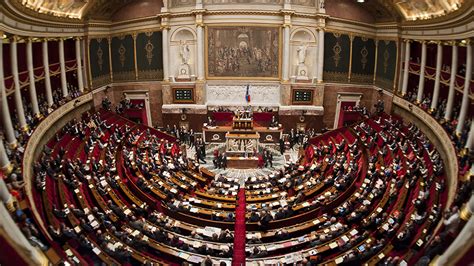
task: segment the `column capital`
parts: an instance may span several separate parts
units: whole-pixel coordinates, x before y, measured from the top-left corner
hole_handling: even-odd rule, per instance
[[[403,41],[406,43],[410,43],[414,41],[410,39],[404,39]]]
[[[165,24],[164,24],[160,26],[160,30],[170,30],[171,27],[169,25]]]
[[[11,35],[8,39],[12,42],[16,42],[15,43],[19,41],[20,37],[19,39],[19,36],[15,35]]]
[[[453,46],[457,46],[458,44],[459,43],[455,40],[453,40],[445,42],[447,43],[447,45]]]

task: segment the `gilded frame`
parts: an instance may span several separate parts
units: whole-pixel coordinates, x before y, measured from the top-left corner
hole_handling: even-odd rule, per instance
[[[279,81],[281,80],[282,64],[282,25],[270,24],[254,24],[256,25],[248,24],[242,24],[236,23],[234,24],[207,24],[205,27],[205,38],[204,49],[205,51],[204,55],[205,69],[205,76],[207,80],[251,80],[249,79],[258,80],[266,80]],[[208,55],[209,38],[208,37],[209,29],[214,27],[259,27],[278,28],[278,73],[276,77],[261,77],[255,76],[243,77],[221,76],[222,77],[209,76],[209,71],[208,67],[209,62]]]

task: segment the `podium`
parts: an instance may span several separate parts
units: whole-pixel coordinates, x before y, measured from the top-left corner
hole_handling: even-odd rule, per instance
[[[253,126],[254,126],[252,118],[240,118],[234,117],[233,120],[232,128],[235,130],[253,130]]]

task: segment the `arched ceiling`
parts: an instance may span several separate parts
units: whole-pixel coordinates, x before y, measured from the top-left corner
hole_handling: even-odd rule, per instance
[[[356,3],[370,11],[376,21],[391,21],[408,20],[427,19],[442,16],[458,9],[466,0],[365,0],[365,3]],[[65,17],[81,19],[84,18],[109,19],[119,10],[127,4],[142,1],[140,0],[13,0],[19,2],[24,6],[37,12],[60,17]],[[326,0],[327,2],[340,0]],[[349,0],[355,3],[358,0]],[[162,0],[155,0],[161,2]]]

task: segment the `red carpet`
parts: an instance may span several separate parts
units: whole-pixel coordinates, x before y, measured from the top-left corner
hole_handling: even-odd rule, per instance
[[[236,208],[236,214],[234,234],[235,234],[234,239],[234,249],[233,260],[232,265],[245,265],[245,246],[246,238],[245,215],[246,213],[245,192],[244,188],[240,188],[238,195],[238,205]]]

